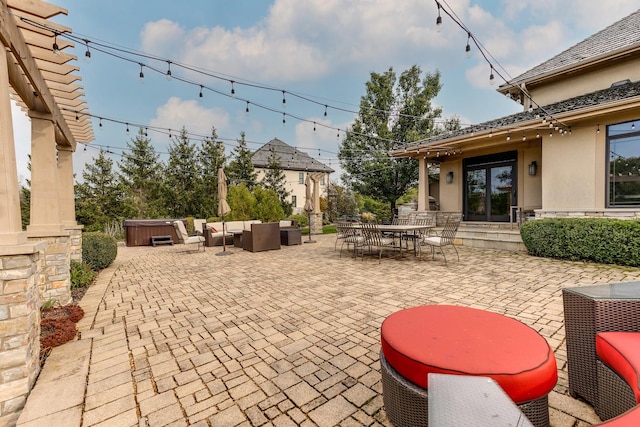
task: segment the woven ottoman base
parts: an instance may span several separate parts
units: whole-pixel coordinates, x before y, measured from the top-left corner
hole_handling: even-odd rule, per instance
[[[380,357],[383,391],[383,400],[386,414],[395,427],[428,426],[428,394],[427,390],[417,386],[401,376],[389,365],[381,352]],[[539,398],[528,402],[517,404],[520,409],[535,427],[549,427],[548,393]]]

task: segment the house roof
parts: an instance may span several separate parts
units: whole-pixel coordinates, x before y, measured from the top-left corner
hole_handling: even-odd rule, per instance
[[[595,106],[599,106],[632,98],[640,97],[640,81],[613,86],[607,89],[597,91],[558,102],[540,108],[511,115],[485,122],[454,131],[446,132],[424,140],[402,145],[393,150],[392,153],[399,153],[407,149],[424,146],[467,135],[500,129],[512,129],[529,122],[541,120],[541,109],[554,117],[567,112],[577,113]]]
[[[333,169],[314,159],[307,154],[296,149],[276,138],[274,138],[253,153],[252,160],[254,167],[261,168],[268,168],[269,164],[269,157],[273,151],[280,160],[280,165],[282,169],[287,170],[332,173]]]
[[[569,68],[580,67],[619,51],[624,51],[634,47],[640,47],[640,9],[635,12],[571,47],[543,63],[529,70],[505,84],[500,86],[500,89],[506,89],[515,85],[542,77],[546,75],[551,75],[558,71],[564,71]]]

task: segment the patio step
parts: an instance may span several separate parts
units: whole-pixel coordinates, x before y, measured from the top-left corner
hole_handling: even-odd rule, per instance
[[[512,230],[509,224],[505,224],[475,223],[471,224],[462,222],[460,225],[456,235],[456,243],[465,246],[489,249],[504,250],[516,252],[526,252],[526,248],[523,243],[520,234],[519,230],[515,225]]]

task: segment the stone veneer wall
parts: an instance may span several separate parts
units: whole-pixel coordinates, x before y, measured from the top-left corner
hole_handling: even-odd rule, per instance
[[[627,219],[640,219],[640,211],[631,209],[614,209],[592,210],[545,210],[539,209],[534,211],[536,219],[545,218],[604,218]]]
[[[61,305],[65,305],[72,302],[70,286],[70,271],[71,237],[68,232],[62,235],[52,236],[30,236],[29,241],[45,242],[46,246],[43,250],[43,255],[44,261],[43,272],[38,283],[40,294],[41,303],[43,304],[50,300],[54,300]]]
[[[4,248],[0,248],[0,394],[0,425],[15,425],[31,388],[35,382],[40,369],[39,361],[40,305],[38,284],[44,268],[44,244],[30,244]]]
[[[83,226],[81,225],[65,228],[65,231],[69,232],[69,242],[70,260],[75,261],[82,262],[82,232]]]

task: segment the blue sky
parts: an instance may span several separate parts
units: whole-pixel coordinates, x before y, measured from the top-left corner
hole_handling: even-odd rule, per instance
[[[164,0],[144,1],[116,0],[106,1],[60,0],[53,2],[67,9],[69,15],[54,17],[54,21],[72,28],[75,36],[95,42],[147,53],[173,62],[185,64],[228,79],[216,79],[172,65],[172,75],[198,83],[195,87],[144,68],[144,83],[139,83],[140,63],[166,70],[166,62],[138,58],[132,63],[93,50],[90,64],[83,61],[86,48],[82,43],[64,51],[77,55],[86,98],[91,114],[130,123],[174,129],[185,128],[192,133],[208,135],[213,125],[224,140],[229,154],[243,130],[252,150],[276,137],[338,170],[337,150],[340,139],[335,128],[346,129],[356,115],[335,110],[333,106],[356,111],[371,71],[383,72],[392,66],[398,73],[416,63],[425,71],[441,71],[443,88],[434,103],[443,108],[444,117],[459,116],[464,125],[477,123],[521,111],[519,105],[495,92],[496,87],[489,84],[490,68],[474,47],[471,58],[464,58],[467,35],[443,13],[442,32],[436,32],[437,7],[434,0],[303,0],[192,0],[180,2]],[[443,7],[455,13],[493,57],[494,67],[502,66],[504,76],[516,76],[638,9],[637,0],[502,0],[440,0]],[[101,128],[93,118],[95,138],[85,152],[80,144],[74,156],[75,173],[79,179],[85,164],[98,154],[97,146],[109,147],[115,162],[137,130],[132,125],[128,136],[123,125],[104,120]],[[30,147],[28,118],[14,108],[15,135],[19,178],[28,178],[27,159]],[[235,84],[236,98],[221,96],[206,88],[231,94],[230,80],[253,83],[278,89],[270,91]],[[148,132],[152,142],[159,153],[167,153],[168,135]],[[247,114],[245,100],[277,110],[277,114],[251,105]],[[292,92],[317,101],[321,106],[294,98]],[[282,94],[279,90],[285,90],[286,106],[282,105]],[[295,120],[290,114],[318,124]],[[206,87],[200,99],[198,84]],[[330,106],[325,118],[323,103]],[[287,114],[284,126],[282,111]]]

